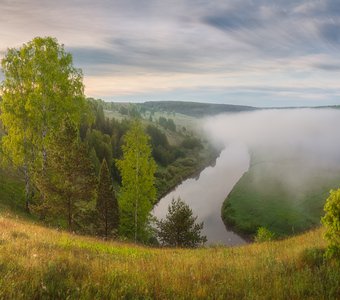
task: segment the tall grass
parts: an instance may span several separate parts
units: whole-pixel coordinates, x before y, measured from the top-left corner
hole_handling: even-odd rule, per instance
[[[282,241],[264,243],[234,248],[214,247],[191,250],[175,249],[154,249],[123,243],[102,241],[94,238],[77,236],[64,232],[45,228],[20,220],[15,220],[0,216],[0,299],[186,299],[336,299],[340,292],[340,266],[333,261],[324,261],[317,249],[325,248],[321,229]]]

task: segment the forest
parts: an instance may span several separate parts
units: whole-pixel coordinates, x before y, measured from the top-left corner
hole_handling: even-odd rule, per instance
[[[151,222],[150,212],[159,199],[184,179],[193,175],[215,160],[219,151],[209,145],[197,132],[185,127],[177,128],[172,117],[165,115],[154,117],[155,112],[147,111],[136,105],[110,105],[100,100],[85,97],[81,71],[72,65],[72,57],[54,38],[36,38],[18,50],[10,49],[2,62],[5,78],[2,88],[1,113],[2,130],[1,155],[3,166],[24,180],[25,188],[25,210],[43,223],[83,234],[99,235],[108,238],[123,238],[145,243],[156,243],[154,229],[150,226]],[[171,144],[167,138],[171,136]]]

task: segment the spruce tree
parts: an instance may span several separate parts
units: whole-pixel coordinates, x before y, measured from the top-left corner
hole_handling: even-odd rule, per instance
[[[76,225],[82,224],[75,224],[77,220],[81,219],[82,205],[83,204],[94,199],[97,182],[93,165],[91,161],[85,144],[80,141],[78,129],[72,120],[67,116],[63,122],[60,131],[54,134],[53,138],[48,148],[49,159],[46,164],[45,177],[37,175],[37,186],[39,190],[44,197],[44,201],[36,207],[38,211],[41,208],[53,215],[63,216],[67,221],[69,230],[74,230]]]
[[[174,198],[168,208],[168,213],[166,216],[165,220],[157,221],[157,235],[161,243],[166,246],[183,247],[196,247],[206,242],[207,241],[206,236],[201,236],[201,231],[203,228],[203,223],[196,223],[197,217],[198,216],[194,217],[192,211],[188,205],[179,198],[175,201]]]
[[[97,201],[96,206],[98,218],[97,225],[98,232],[106,238],[112,234],[113,232],[118,230],[119,220],[119,212],[118,205],[113,188],[112,181],[108,166],[105,157],[102,162],[99,174],[99,181],[97,193]]]

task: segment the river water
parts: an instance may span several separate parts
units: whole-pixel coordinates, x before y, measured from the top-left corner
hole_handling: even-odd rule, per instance
[[[198,221],[204,221],[203,234],[207,236],[208,244],[223,244],[231,246],[246,244],[246,241],[232,231],[227,231],[221,217],[221,208],[224,200],[229,193],[240,178],[249,168],[250,158],[246,146],[236,144],[229,144],[221,153],[217,159],[215,166],[210,166],[204,169],[196,179],[188,179],[184,181],[174,190],[161,199],[157,205],[153,210],[153,215],[160,219],[165,217],[168,210],[168,206],[173,198],[177,199],[179,197],[190,206],[194,214],[198,216]]]

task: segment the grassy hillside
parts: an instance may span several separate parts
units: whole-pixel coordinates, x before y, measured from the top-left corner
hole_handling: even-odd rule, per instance
[[[323,208],[325,201],[329,194],[329,190],[338,188],[340,184],[340,174],[339,169],[318,169],[317,171],[300,169],[301,163],[294,161],[287,161],[281,162],[277,160],[270,162],[262,162],[258,164],[254,163],[234,187],[232,191],[228,196],[223,205],[222,210],[222,216],[226,224],[233,227],[238,232],[248,235],[254,235],[258,227],[263,226],[280,236],[290,235],[304,231],[320,225],[320,219],[323,214]]]
[[[340,268],[333,262],[324,262],[318,249],[325,247],[320,229],[283,241],[251,245],[237,248],[226,248],[218,247],[192,250],[172,249],[154,249],[115,242],[106,242],[87,237],[82,237],[51,229],[48,229],[19,220],[15,220],[2,216],[0,220],[0,299],[116,299],[120,298],[131,299],[307,299],[335,299],[340,292]]]

